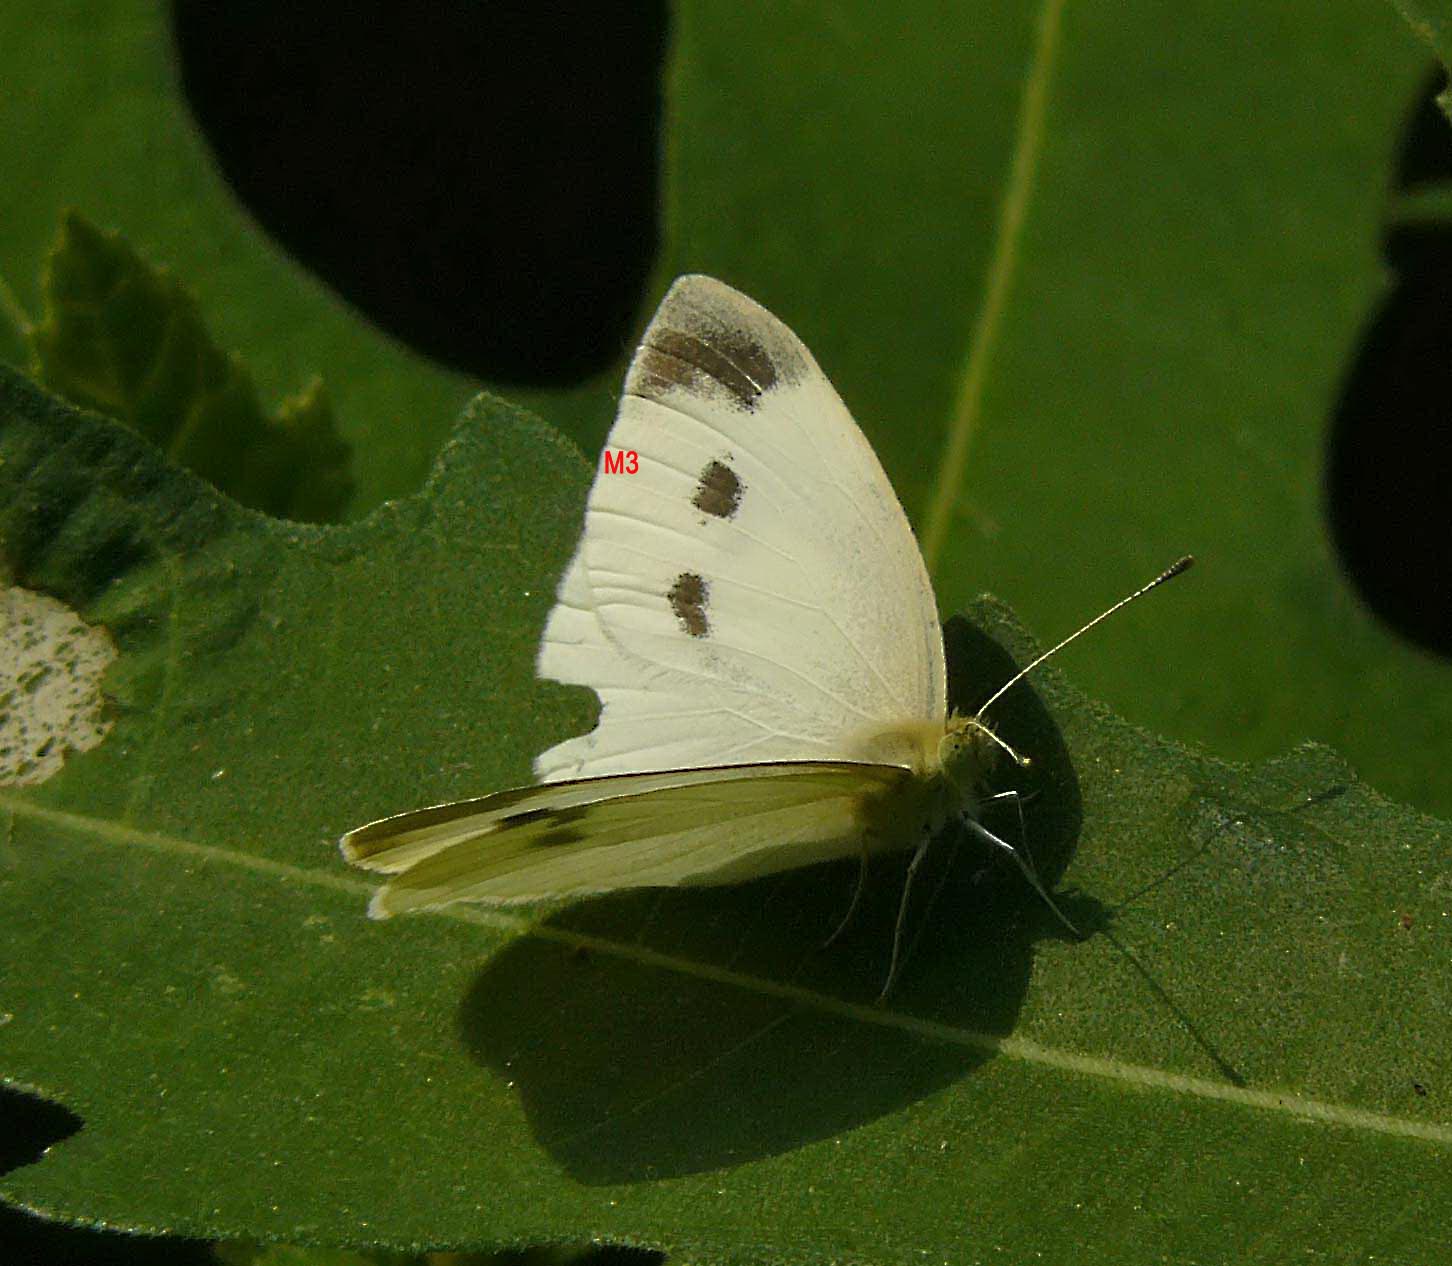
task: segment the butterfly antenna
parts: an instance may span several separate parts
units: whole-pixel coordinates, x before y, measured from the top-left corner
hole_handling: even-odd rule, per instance
[[[1041,654],[1002,685],[975,713],[975,718],[981,720],[985,712],[1012,687],[1046,660],[1117,611],[1163,584],[1187,571],[1194,563],[1194,556],[1186,555],[1167,568],[1150,582],[1115,603],[1048,650]]]

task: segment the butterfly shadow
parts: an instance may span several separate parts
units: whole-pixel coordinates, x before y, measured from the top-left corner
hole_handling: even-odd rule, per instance
[[[460,1039],[476,1060],[516,1086],[538,1142],[579,1182],[615,1184],[692,1174],[775,1155],[883,1117],[970,1075],[994,1055],[996,1041],[1013,1031],[1026,992],[1035,940],[1068,935],[1010,864],[972,840],[934,845],[914,887],[906,938],[914,948],[895,993],[878,1008],[907,858],[875,861],[860,910],[848,932],[826,949],[822,945],[847,908],[858,874],[855,861],[814,867],[727,888],[632,891],[574,906],[546,920],[543,936],[523,936],[483,966],[459,1008]],[[1034,690],[1022,683],[994,707],[999,734],[1034,760],[1030,770],[999,770],[992,788],[1021,791],[1024,838],[1047,885],[1067,866],[1081,826],[1078,786],[1062,736]],[[966,712],[1015,669],[1013,659],[986,633],[958,616],[944,627],[952,702]],[[1083,931],[1098,923],[1103,911],[1090,899],[1069,895],[1060,902]],[[1018,810],[1000,802],[986,824],[1014,844],[1020,843]]]

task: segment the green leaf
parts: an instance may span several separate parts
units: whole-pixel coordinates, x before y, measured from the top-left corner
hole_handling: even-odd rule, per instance
[[[215,1252],[221,1266],[428,1266],[423,1256],[370,1252],[360,1252],[285,1245],[256,1245],[244,1243],[225,1243],[216,1245]]]
[[[35,372],[41,383],[78,405],[95,409],[127,423],[178,461],[246,505],[283,517],[310,520],[337,519],[351,494],[347,445],[340,440],[323,384],[316,378],[304,392],[283,402],[275,418],[264,414],[249,375],[237,357],[225,354],[211,342],[194,299],[169,272],[147,265],[117,234],[101,232],[76,212],[69,212],[45,266],[43,319],[29,330]]]
[[[1404,642],[1361,605],[1332,549],[1322,491],[1337,402],[1391,279],[1381,254],[1382,220],[1403,130],[1423,87],[1427,56],[1391,7],[1349,3],[1266,7],[1044,4],[939,10],[779,9],[743,25],[724,7],[684,4],[678,12],[668,81],[667,232],[660,281],[689,269],[720,275],[766,304],[803,336],[863,426],[932,555],[940,609],[949,614],[984,590],[1004,598],[1046,642],[1068,631],[1186,551],[1202,561],[1194,577],[1066,654],[1065,667],[1086,691],[1146,727],[1242,761],[1269,758],[1308,738],[1331,744],[1382,792],[1452,816],[1452,708],[1452,666]]]
[[[359,1252],[289,1245],[256,1245],[243,1242],[226,1242],[213,1247],[220,1266],[586,1266],[599,1265],[596,1250],[555,1248],[511,1251],[500,1254],[398,1254],[375,1250]]]
[[[1391,0],[1417,36],[1434,51],[1444,68],[1452,69],[1452,11],[1443,0]],[[1439,103],[1452,121],[1452,95],[1445,90],[1438,96]]]
[[[0,136],[0,298],[0,354],[18,366],[27,362],[17,333],[42,309],[40,270],[62,216],[69,207],[117,231],[145,258],[165,262],[195,298],[215,343],[242,358],[264,401],[278,400],[318,376],[326,378],[339,425],[354,454],[354,514],[417,488],[448,432],[450,422],[477,387],[385,337],[271,243],[228,187],[182,96],[169,5],[147,0],[95,0],[80,21],[37,22],[17,6],[0,6],[0,82],[5,83],[6,125]]]
[[[523,779],[534,750],[589,723],[589,701],[532,682],[532,652],[587,478],[578,457],[498,403],[470,415],[428,492],[345,532],[276,524],[237,511],[136,443],[6,381],[0,517],[18,581],[58,596],[118,640],[110,735],[37,792],[6,793],[0,848],[7,954],[0,1036],[4,1075],[69,1102],[86,1128],[6,1183],[17,1199],[81,1220],[330,1241],[475,1244],[605,1237],[721,1259],[1073,1258],[1433,1260],[1447,1237],[1447,827],[1386,805],[1316,748],[1246,771],[1146,738],[1044,676],[1052,726],[1021,716],[1025,743],[1062,732],[1068,753],[1030,808],[1030,843],[1071,858],[1084,924],[1102,902],[1143,974],[1102,936],[1064,944],[1017,884],[964,859],[944,890],[892,1011],[856,1007],[879,983],[895,891],[890,874],[851,942],[816,956],[852,885],[851,868],[684,900],[643,896],[568,913],[525,940],[513,924],[438,918],[374,927],[331,839],[371,814]],[[1399,645],[1358,607],[1328,551],[1319,505],[1323,437],[1357,339],[1389,284],[1378,254],[1386,185],[1426,57],[1390,10],[1347,2],[1269,9],[1056,6],[760,10],[744,25],[724,8],[678,5],[668,80],[667,227],[659,278],[703,268],[748,289],[801,331],[865,426],[920,526],[949,505],[937,579],[945,612],[985,586],[1004,594],[1043,637],[1067,629],[1186,547],[1202,555],[1196,576],[1075,651],[1063,670],[1132,719],[1242,758],[1283,751],[1306,734],[1334,741],[1374,784],[1450,812],[1447,668]],[[0,268],[13,283],[0,350],[13,350],[58,207],[77,204],[175,268],[270,399],[325,371],[357,451],[360,506],[415,486],[465,386],[378,337],[268,246],[228,197],[177,102],[162,7],[111,3],[70,24],[0,17],[0,58],[12,125],[0,134]],[[531,398],[594,451],[612,388]],[[1022,658],[1029,646],[989,607],[978,615]]]
[[[1395,161],[1427,71],[1428,50],[1394,8],[1351,0],[1269,7],[1131,5],[931,6],[772,7],[742,24],[728,8],[682,1],[675,6],[665,84],[663,233],[656,292],[683,270],[716,273],[768,304],[805,337],[872,439],[919,530],[945,522],[935,574],[944,613],[986,590],[1008,599],[1038,636],[1050,641],[1187,549],[1203,566],[1174,598],[1125,616],[1118,635],[1081,642],[1066,662],[1085,689],[1134,721],[1234,759],[1265,759],[1309,737],[1335,746],[1381,792],[1452,816],[1452,712],[1427,703],[1447,696],[1452,668],[1404,642],[1365,610],[1330,548],[1323,494],[1327,442],[1341,391],[1392,282],[1381,250]],[[355,457],[358,511],[417,486],[467,388],[371,331],[265,241],[229,197],[177,97],[164,5],[97,3],[84,23],[35,24],[21,6],[0,23],[0,65],[13,125],[0,133],[0,167],[24,176],[0,183],[0,268],[23,302],[61,206],[78,205],[187,278],[222,345],[242,355],[269,400],[324,372]],[[611,414],[618,376],[568,393],[512,392],[595,452]],[[1422,32],[1446,31],[1442,0],[1403,0]]]
[[[65,601],[117,642],[112,732],[39,789],[0,796],[7,962],[0,1046],[5,1078],[66,1103],[85,1128],[2,1182],[6,1197],[49,1215],[120,1227],[408,1250],[596,1240],[661,1248],[685,1260],[1279,1260],[1298,1255],[1431,1261],[1452,1230],[1446,964],[1452,944],[1448,826],[1384,803],[1318,747],[1255,769],[1232,766],[1151,737],[1077,694],[1056,670],[1005,698],[1004,736],[1030,754],[1026,837],[1089,939],[1070,941],[1017,877],[967,849],[935,858],[913,926],[923,929],[899,996],[876,1008],[902,864],[880,866],[862,919],[838,947],[819,949],[856,881],[852,863],[721,890],[626,893],[545,919],[466,908],[377,924],[364,917],[370,884],[336,855],[337,834],[378,813],[523,781],[532,752],[591,723],[588,699],[533,679],[535,640],[577,527],[589,468],[549,431],[496,401],[469,410],[424,492],[346,528],[277,523],[235,507],[111,422],[75,413],[8,374],[0,378],[0,530],[16,580]],[[1002,680],[1034,648],[1003,608],[988,602],[948,629],[956,701]]]

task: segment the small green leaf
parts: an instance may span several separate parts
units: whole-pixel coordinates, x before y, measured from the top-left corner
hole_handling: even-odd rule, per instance
[[[1444,0],[1391,0],[1416,35],[1433,50],[1444,68],[1452,71],[1452,7]],[[1444,112],[1452,121],[1452,91],[1444,90],[1437,99]]]
[[[1087,940],[1070,940],[1015,874],[968,848],[932,859],[917,948],[891,1006],[876,1008],[902,864],[880,864],[859,922],[839,945],[821,950],[857,879],[853,862],[731,888],[618,894],[544,919],[464,907],[377,924],[364,917],[370,884],[338,858],[339,832],[382,813],[525,781],[532,754],[591,723],[588,697],[534,679],[536,640],[577,532],[589,467],[548,430],[497,401],[469,409],[425,491],[345,528],[279,523],[240,509],[108,420],[84,415],[0,372],[0,533],[17,580],[63,601],[114,638],[113,731],[41,787],[0,792],[0,925],[7,930],[0,1074],[68,1105],[84,1128],[2,1182],[6,1198],[53,1217],[147,1230],[408,1251],[604,1241],[713,1262],[1077,1261],[1436,1260],[1452,1232],[1449,827],[1379,800],[1325,749],[1306,747],[1258,768],[1230,765],[1151,737],[1073,691],[1053,668],[1003,698],[1004,737],[1036,759],[1024,782],[1027,842]],[[1034,647],[1001,606],[985,602],[947,631],[956,700],[998,684]]]
[[[44,317],[30,329],[34,371],[41,382],[68,400],[124,421],[174,458],[244,504],[284,517],[318,521],[337,519],[351,494],[348,446],[341,440],[322,382],[315,379],[301,394],[285,401],[273,418],[264,414],[251,379],[239,359],[218,349],[208,336],[196,301],[167,270],[151,267],[116,234],[100,231],[75,212],[68,212],[43,272]]]

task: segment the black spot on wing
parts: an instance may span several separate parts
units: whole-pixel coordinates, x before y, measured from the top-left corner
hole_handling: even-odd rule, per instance
[[[505,832],[539,823],[545,823],[549,827],[531,841],[533,846],[550,846],[582,842],[586,837],[586,832],[579,824],[587,815],[588,807],[580,806],[560,809],[545,807],[527,810],[508,816],[500,822],[499,831]]]
[[[506,816],[499,824],[498,830],[508,830],[547,820],[562,824],[578,821],[586,813],[583,807],[561,808],[540,807],[523,811]]]
[[[696,394],[723,395],[738,407],[748,412],[754,411],[762,395],[778,383],[777,367],[765,348],[744,329],[729,328],[693,333],[681,329],[650,329],[637,355],[628,389],[636,395],[659,401],[673,389],[684,389]]]
[[[713,460],[703,469],[692,504],[704,513],[723,519],[733,518],[739,508],[744,487],[731,467],[720,461]]]
[[[706,612],[706,606],[710,588],[702,577],[693,573],[684,573],[677,577],[667,596],[672,609],[686,631],[690,636],[699,638],[707,636],[709,628]]]

